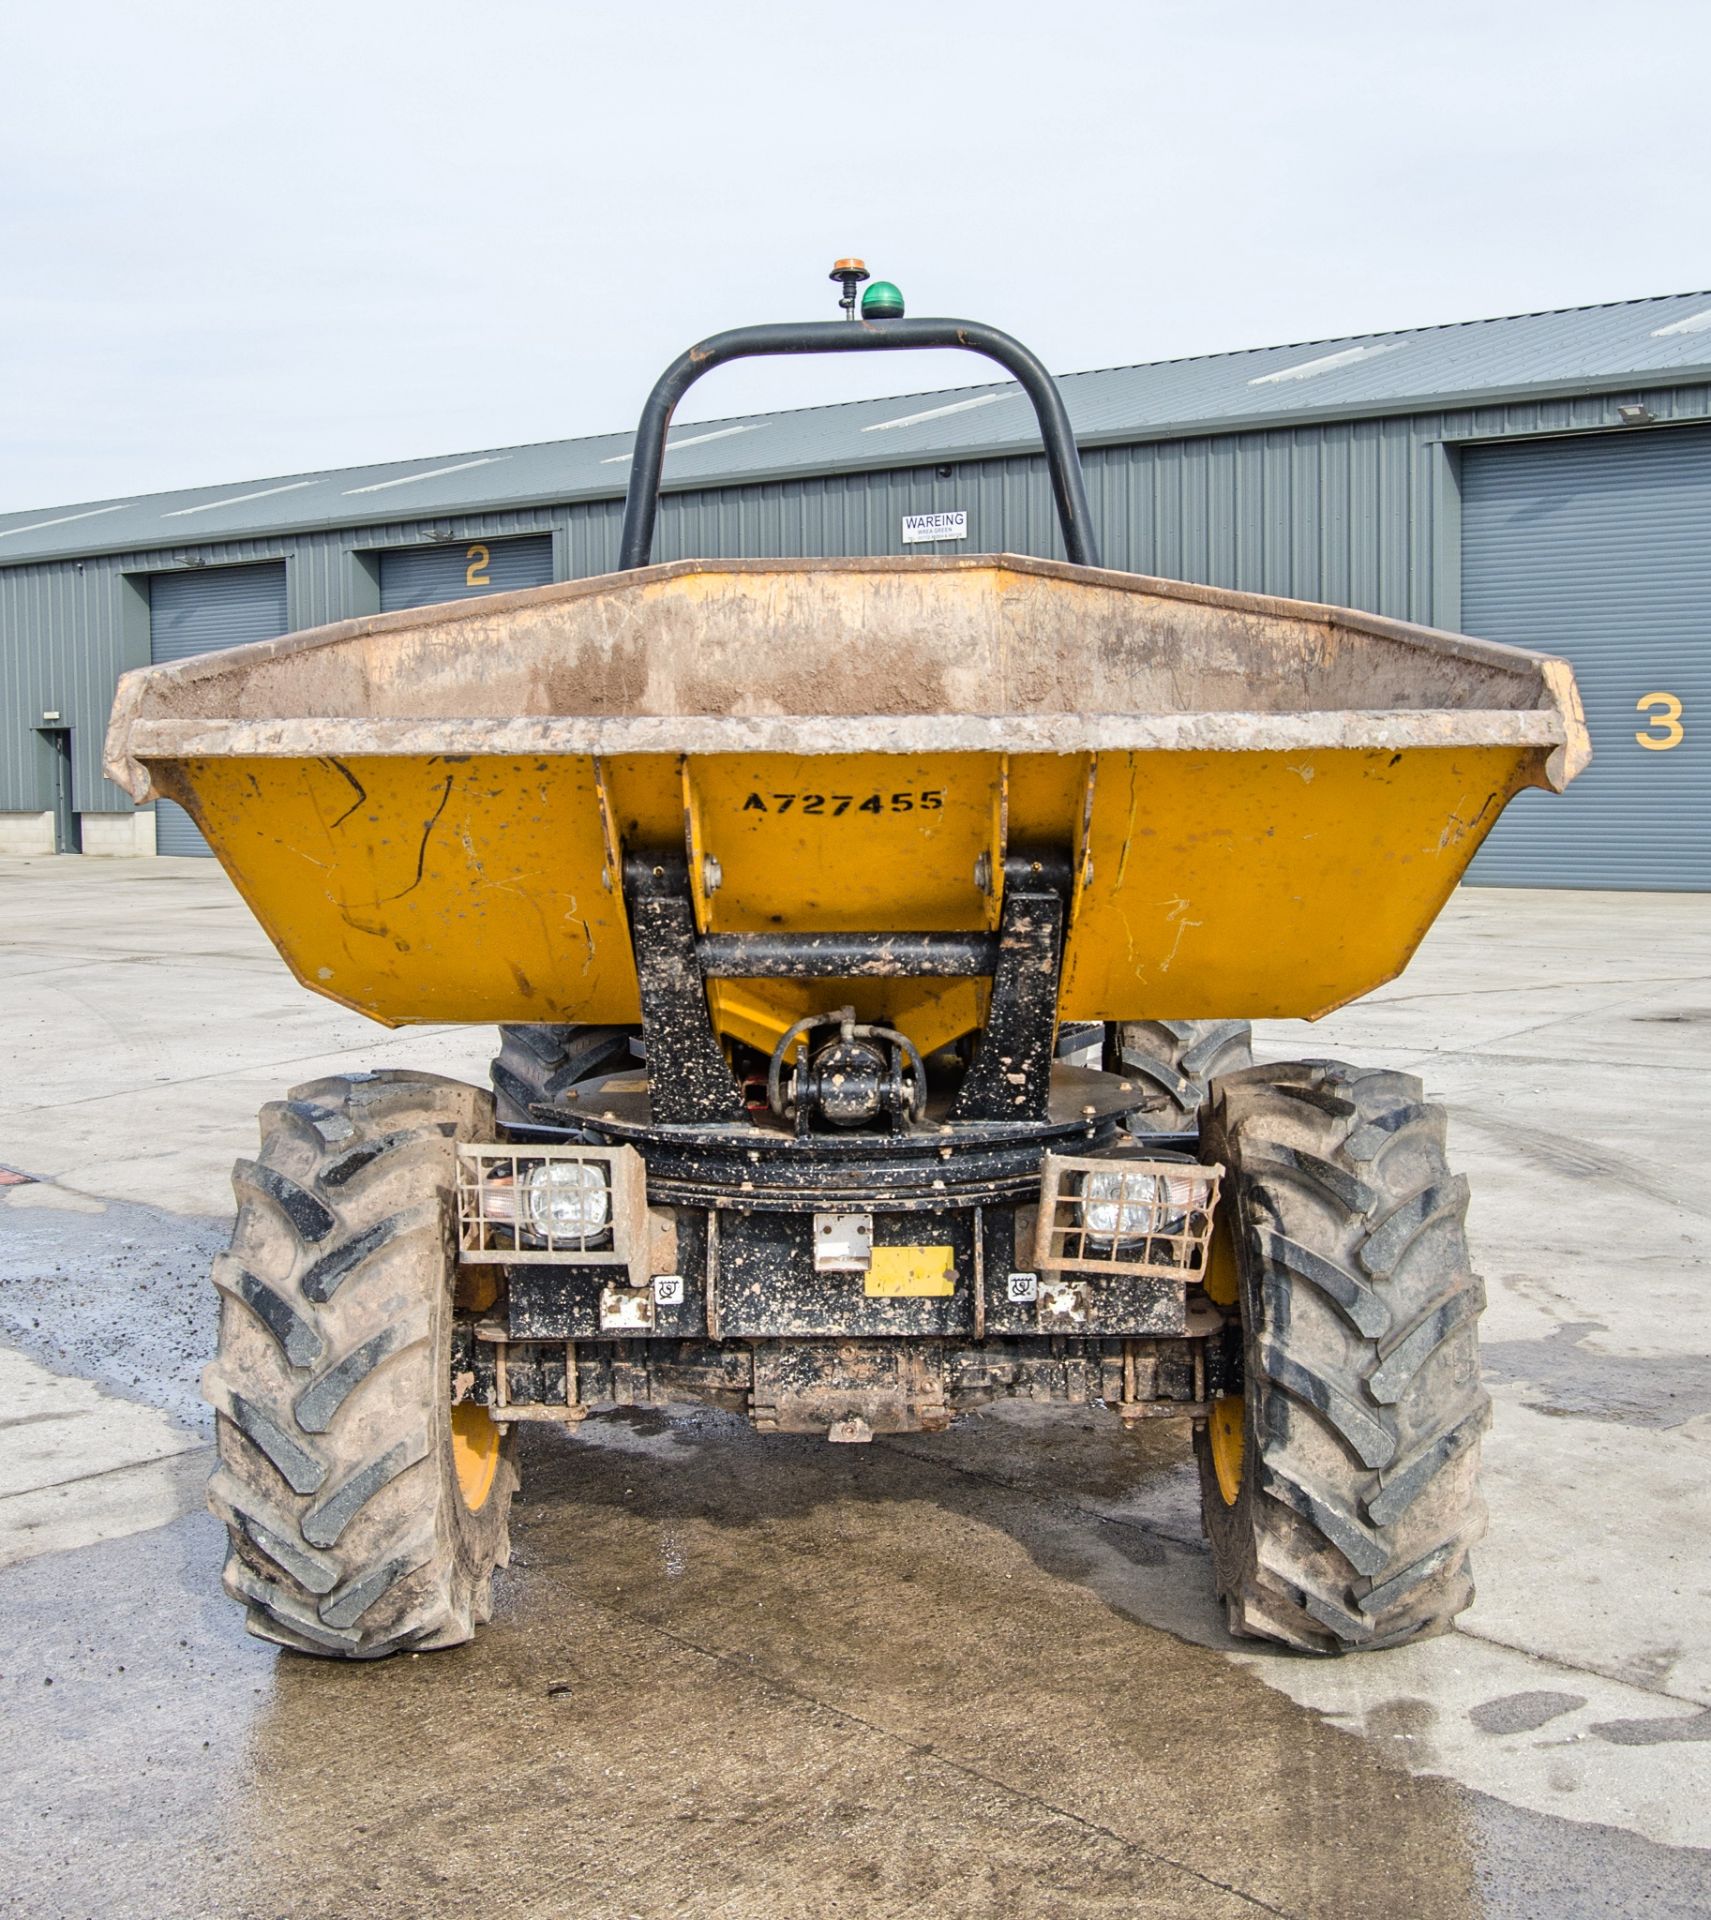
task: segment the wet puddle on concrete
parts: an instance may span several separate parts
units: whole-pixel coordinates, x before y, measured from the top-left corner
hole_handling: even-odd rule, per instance
[[[761,1436],[716,1417],[607,1424],[602,1443],[533,1436],[495,1623],[469,1648],[353,1669],[277,1654],[248,1638],[215,1586],[218,1529],[200,1517],[95,1549],[49,1556],[0,1576],[0,1687],[14,1750],[0,1787],[11,1909],[23,1913],[342,1916],[350,1914],[1091,1915],[1351,1914],[1385,1908],[1427,1920],[1482,1912],[1477,1825],[1459,1788],[1409,1776],[1211,1651],[1120,1615],[1082,1584],[1094,1521],[1060,1497],[1059,1471],[1085,1447],[1005,1445],[1026,1486],[1012,1488],[894,1451]]]
[[[854,1448],[755,1433],[724,1415],[597,1418],[575,1438],[526,1432],[513,1567],[498,1580],[496,1619],[469,1648],[353,1668],[280,1654],[249,1637],[217,1586],[221,1531],[204,1515],[0,1571],[0,1698],[10,1753],[0,1776],[0,1911],[34,1915],[297,1917],[458,1915],[753,1916],[1367,1915],[1687,1915],[1708,1911],[1705,1856],[1522,1811],[1423,1772],[1441,1709],[1403,1684],[1413,1654],[1331,1663],[1230,1658],[1185,1484],[1186,1436],[1164,1426],[1131,1436],[1097,1417],[988,1417],[938,1435]],[[1502,1692],[1469,1716],[1483,1738],[1548,1738],[1586,1703],[1547,1685]],[[1321,1711],[1339,1675],[1355,1687],[1341,1726]]]

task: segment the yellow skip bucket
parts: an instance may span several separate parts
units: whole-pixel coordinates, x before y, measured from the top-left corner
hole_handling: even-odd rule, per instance
[[[126,675],[108,736],[107,771],[140,802],[160,793],[185,806],[300,981],[383,1022],[636,1022],[639,992],[625,917],[622,860],[660,849],[687,856],[702,933],[992,931],[1007,857],[1035,847],[1070,857],[1074,879],[1058,1010],[1063,1019],[1317,1016],[1399,973],[1507,803],[1523,787],[1563,788],[1590,756],[1572,671],[1563,661],[1359,613],[1009,556],[941,559],[685,563],[341,624]],[[903,1028],[925,1052],[980,1025],[986,980],[889,978],[839,984],[861,1018]],[[719,980],[709,984],[719,1027],[764,1048],[828,996],[813,980]]]

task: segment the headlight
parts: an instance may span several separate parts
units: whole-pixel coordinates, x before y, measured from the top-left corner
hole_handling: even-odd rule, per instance
[[[610,1196],[605,1172],[597,1162],[552,1160],[536,1165],[527,1172],[522,1181],[524,1224],[549,1242],[575,1241],[583,1245],[606,1232],[610,1219]]]
[[[648,1255],[650,1247],[645,1168],[640,1154],[632,1146],[610,1147],[579,1140],[567,1142],[459,1144],[456,1149],[456,1195],[459,1261],[496,1264],[594,1266],[628,1269],[629,1281],[640,1287],[649,1276]]]
[[[1090,1238],[1108,1243],[1182,1233],[1198,1190],[1194,1180],[1130,1171],[1117,1162],[1084,1176],[1082,1188],[1082,1226]]]

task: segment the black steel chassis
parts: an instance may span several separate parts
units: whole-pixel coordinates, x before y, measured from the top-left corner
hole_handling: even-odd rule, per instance
[[[455,1395],[512,1422],[573,1423],[598,1410],[709,1405],[748,1416],[763,1431],[810,1433],[851,1441],[886,1433],[942,1430],[954,1416],[1006,1399],[1065,1405],[1101,1404],[1129,1424],[1160,1417],[1205,1417],[1218,1397],[1242,1392],[1240,1346],[1221,1324],[1179,1339],[1107,1340],[1063,1337],[962,1342],[923,1339],[706,1341],[626,1338],[585,1341],[508,1341],[500,1325],[465,1318],[455,1329],[452,1363]]]
[[[856,1436],[943,1426],[955,1411],[1002,1397],[1105,1402],[1132,1420],[1158,1413],[1196,1414],[1239,1383],[1240,1353],[1215,1309],[1183,1281],[1117,1274],[1101,1277],[1072,1330],[1043,1329],[1035,1299],[1011,1283],[1029,1280],[1043,1154],[1096,1152],[1118,1141],[1180,1155],[1193,1139],[1146,1132],[1145,1086],[1055,1059],[1056,1013],[1070,880],[1069,859],[1048,849],[1007,858],[997,930],[990,934],[698,934],[685,858],[666,850],[627,857],[622,871],[641,1000],[646,1078],[596,1081],[508,1132],[513,1144],[570,1142],[635,1148],[644,1163],[650,1215],[681,1287],[649,1304],[649,1329],[616,1339],[601,1326],[610,1266],[520,1263],[505,1267],[502,1304],[459,1318],[454,1368],[459,1393],[511,1419],[577,1419],[592,1406],[704,1401],[746,1410],[763,1428]],[[988,1015],[957,1085],[917,1123],[804,1132],[753,1113],[713,1024],[706,988],[711,977],[869,978],[987,976]],[[859,1272],[819,1270],[813,1252],[816,1217],[867,1214],[875,1247],[951,1247],[955,1284],[948,1295],[870,1297]]]

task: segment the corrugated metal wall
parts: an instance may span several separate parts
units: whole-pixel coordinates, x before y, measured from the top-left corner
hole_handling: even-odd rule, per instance
[[[99,776],[99,744],[91,757],[88,738],[104,706],[109,706],[120,665],[144,664],[147,658],[146,607],[142,616],[140,657],[122,662],[111,633],[117,619],[116,583],[101,562],[89,562],[86,567],[44,565],[0,570],[0,811],[42,811],[52,805],[51,765],[37,759],[34,729],[44,711],[58,710],[72,728],[74,798],[79,809],[122,810],[130,803]]]
[[[1455,449],[1464,443],[1609,429],[1614,402],[1595,397],[1085,449],[1084,466],[1103,557],[1108,565],[1144,573],[1349,606],[1452,628],[1460,624],[1460,552]],[[1003,549],[1063,554],[1041,458],[1014,457],[962,463],[944,477],[932,466],[668,494],[662,504],[655,558],[923,552],[902,546],[903,514],[964,509],[969,513],[968,551]],[[601,571],[615,560],[621,504],[600,502],[570,508],[570,544],[577,574]],[[1646,393],[1646,404],[1661,422],[1711,418],[1711,388],[1700,386]]]
[[[1436,560],[1431,495],[1443,450],[1399,419],[1088,451],[1083,459],[1102,558],[1112,567],[1248,590],[1332,601],[1417,619],[1431,618]],[[1018,457],[964,464],[943,477],[932,467],[668,495],[661,506],[656,559],[728,554],[791,555],[1011,550],[1063,557],[1062,544],[1041,459]],[[959,509],[969,514],[966,544],[905,548],[900,532],[903,515]],[[615,552],[619,510],[601,505],[572,510],[572,549],[597,564]]]
[[[1609,428],[1614,400],[1605,396],[1097,448],[1084,455],[1104,559],[1117,568],[1348,605],[1454,628],[1460,625],[1460,520],[1454,449],[1457,443]],[[125,811],[129,800],[99,775],[101,743],[117,674],[147,660],[147,601],[126,579],[198,558],[210,565],[286,556],[293,629],[379,609],[376,550],[410,544],[551,531],[557,578],[609,571],[616,556],[622,502],[607,500],[532,510],[467,515],[33,566],[0,567],[0,811],[48,808],[32,730],[44,706],[72,717],[77,806],[84,811]],[[1061,552],[1041,459],[1014,457],[961,462],[944,478],[934,465],[667,494],[662,506],[655,558],[900,553],[903,513],[962,508],[970,513],[968,551],[1002,549]],[[1645,403],[1661,421],[1711,419],[1711,386],[1645,390]]]
[[[0,568],[0,811],[40,811],[53,803],[33,756],[34,727],[42,710],[58,708],[72,724],[74,794],[79,812],[129,812],[131,800],[101,775],[102,749],[115,686],[122,671],[149,664],[148,576],[185,567],[192,558],[209,567],[269,559],[286,559],[290,628],[296,630],[379,609],[378,572],[369,557],[383,548],[465,536],[552,533],[565,513],[528,510],[452,517],[418,522],[102,556],[81,561]]]

